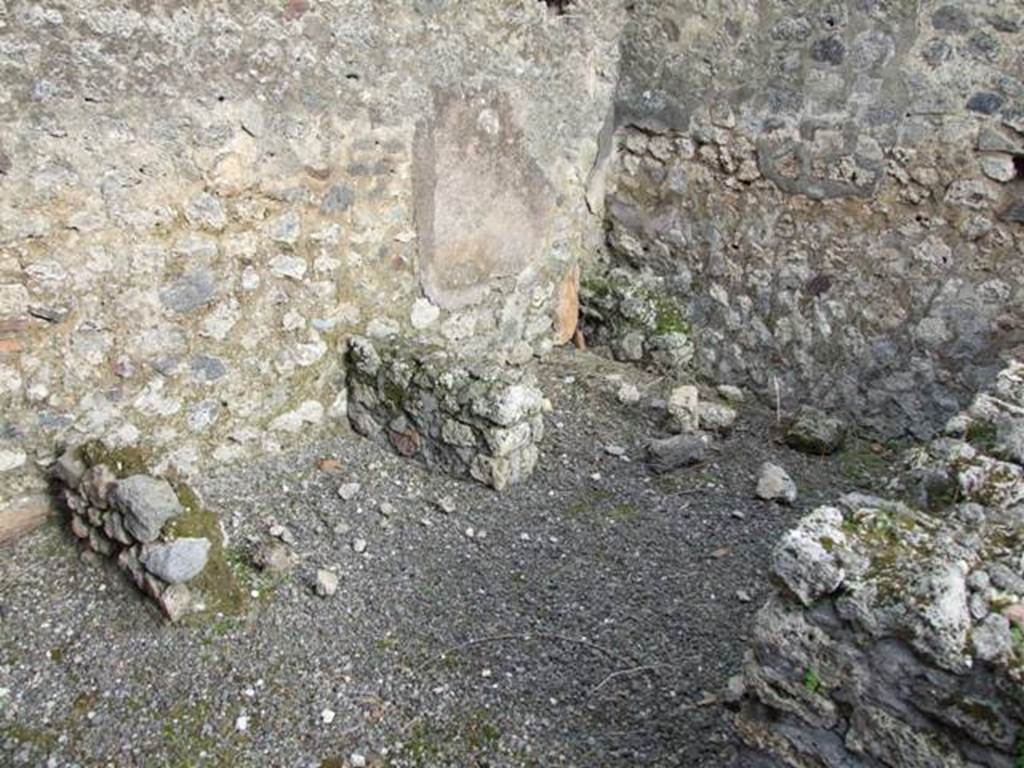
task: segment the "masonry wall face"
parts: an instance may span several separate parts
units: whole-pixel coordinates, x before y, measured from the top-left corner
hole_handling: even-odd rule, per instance
[[[889,436],[930,434],[1024,342],[1024,9],[1016,2],[935,2],[726,0],[710,3],[669,0],[638,3],[624,42],[614,153],[608,153],[608,203],[610,263],[664,275],[685,309],[695,337],[697,370],[713,380],[747,384],[774,397],[776,380],[785,408],[807,400],[850,412],[863,424]]]
[[[40,3],[0,0],[0,499],[32,481],[32,470],[58,443],[96,434],[115,444],[145,442],[185,472],[206,461],[230,461],[342,422],[345,406],[341,351],[349,334],[404,335],[440,345],[520,359],[545,350],[557,337],[560,298],[599,222],[585,207],[583,189],[597,153],[596,137],[609,111],[617,69],[620,18],[617,3],[597,3],[562,17],[537,1],[459,3],[436,0],[378,3],[367,0],[130,4],[81,1]]]

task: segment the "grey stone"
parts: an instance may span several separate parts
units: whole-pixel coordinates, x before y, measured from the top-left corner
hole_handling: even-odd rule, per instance
[[[217,357],[206,355],[197,355],[190,360],[189,367],[195,380],[205,383],[213,383],[227,375],[227,368],[223,360]]]
[[[321,211],[327,215],[341,213],[349,209],[354,201],[355,197],[354,193],[351,188],[343,184],[336,184],[329,188],[325,194],[321,206]]]
[[[1012,659],[1013,651],[1013,641],[1010,630],[1010,622],[1006,617],[999,614],[989,614],[981,623],[974,627],[971,636],[973,654],[984,661],[995,662],[1006,662]]]
[[[126,530],[137,540],[144,543],[152,542],[159,536],[165,523],[170,520],[181,515],[184,510],[174,490],[166,480],[146,475],[134,475],[118,482],[111,494],[112,505],[122,514]]]
[[[345,501],[350,501],[358,495],[361,489],[361,484],[357,482],[349,482],[341,485],[338,490],[338,494],[341,499]]]
[[[280,541],[265,541],[258,546],[253,555],[254,564],[261,570],[277,574],[282,574],[291,570],[295,564],[295,556],[292,548]]]
[[[691,466],[698,463],[704,459],[710,442],[708,435],[692,432],[663,439],[649,441],[647,448],[647,458],[650,468],[657,473],[665,473],[683,467]]]
[[[160,298],[165,307],[176,313],[183,314],[188,314],[197,310],[208,304],[216,297],[216,282],[212,273],[206,269],[196,269],[186,273],[161,293]]]
[[[667,409],[669,417],[668,427],[670,431],[679,432],[688,432],[696,430],[700,426],[699,405],[699,392],[696,386],[690,385],[683,385],[674,388],[671,392],[667,404]]]
[[[758,497],[764,500],[773,500],[788,504],[795,503],[798,494],[796,484],[788,474],[781,466],[766,461],[761,467],[757,483],[756,493]]]
[[[51,471],[55,478],[68,488],[77,488],[86,470],[86,465],[78,456],[77,449],[69,449],[62,454],[54,464]]]
[[[788,446],[806,453],[817,455],[827,455],[835,452],[841,448],[845,440],[846,426],[841,420],[828,416],[818,409],[810,406],[802,406],[787,429],[785,435],[785,441]]]
[[[181,538],[168,543],[144,547],[140,559],[148,571],[162,580],[171,584],[188,582],[197,576],[205,567],[209,556],[210,542],[205,538]]]

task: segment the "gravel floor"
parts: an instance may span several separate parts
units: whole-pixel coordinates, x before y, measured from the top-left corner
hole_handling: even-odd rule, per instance
[[[731,435],[718,441],[707,464],[658,477],[642,464],[642,441],[659,433],[658,411],[647,404],[664,386],[631,368],[568,350],[551,357],[539,371],[553,406],[539,469],[531,481],[503,495],[421,470],[350,434],[260,463],[220,471],[200,484],[206,503],[221,513],[232,550],[241,559],[275,521],[295,535],[298,566],[278,578],[254,577],[252,606],[242,617],[221,617],[197,626],[169,626],[112,570],[81,561],[69,536],[56,523],[0,552],[0,765],[229,766],[728,766],[734,761],[729,711],[717,701],[729,676],[738,671],[754,612],[766,593],[765,568],[770,545],[804,510],[871,480],[880,462],[864,449],[827,460],[803,456],[779,445],[773,415],[747,406]],[[769,457],[787,466],[802,491],[792,510],[753,499],[757,469]],[[321,599],[310,589],[317,568],[333,568],[341,576],[338,594]],[[646,397],[636,406],[619,405],[614,394],[624,379],[639,384]],[[359,496],[346,503],[336,490],[349,481],[362,483]],[[435,503],[447,495],[455,509],[445,514]],[[608,444],[627,449],[621,458],[605,452]],[[352,549],[356,538],[368,543],[362,555]]]

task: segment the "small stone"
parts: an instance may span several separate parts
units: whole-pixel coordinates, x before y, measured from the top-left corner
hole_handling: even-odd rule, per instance
[[[437,500],[436,505],[439,510],[445,514],[454,514],[457,508],[455,501],[449,496],[444,496]]]
[[[657,473],[665,473],[681,467],[691,466],[703,460],[710,442],[708,436],[702,433],[691,433],[674,436],[666,439],[652,440],[647,446],[647,457],[650,468]]]
[[[101,510],[108,508],[112,491],[117,484],[117,478],[110,468],[103,464],[99,464],[89,469],[83,474],[80,485],[81,492],[94,508]],[[99,525],[101,520],[95,519],[92,524]]]
[[[384,501],[380,504],[379,509],[380,514],[386,518],[388,518],[392,516],[396,513],[396,509],[392,503]]]
[[[246,715],[241,715],[236,718],[235,724],[235,728],[237,732],[242,733],[247,732],[249,725],[249,717]]]
[[[367,540],[360,538],[356,538],[352,543],[352,549],[356,554],[360,554],[364,553],[367,549]]]
[[[337,574],[331,571],[324,569],[319,569],[316,574],[316,578],[314,586],[315,593],[319,596],[324,598],[332,596],[337,592],[339,584],[339,578]]]
[[[788,446],[805,453],[816,455],[826,455],[834,453],[841,448],[845,439],[846,427],[841,420],[830,417],[818,409],[811,406],[802,406],[785,434],[785,441]]]
[[[618,457],[623,457],[626,453],[626,449],[621,446],[615,445],[606,445],[604,448],[605,453],[611,456]]]
[[[321,711],[320,716],[321,722],[325,725],[330,725],[334,720],[337,714],[332,710],[328,708],[325,708]]]
[[[126,530],[137,540],[144,543],[152,542],[158,537],[166,521],[181,515],[184,511],[172,487],[166,480],[145,475],[135,475],[118,482],[111,494],[111,500],[115,508],[122,513]]]
[[[72,488],[77,487],[87,468],[85,464],[77,455],[77,450],[66,450],[55,463],[51,469],[52,475],[67,487]]]
[[[210,542],[205,538],[181,538],[169,543],[145,548],[140,558],[147,570],[163,580],[172,584],[177,584],[187,582],[194,578],[205,568],[209,556]]]
[[[994,662],[1004,662],[1010,660],[1013,654],[1013,640],[1010,629],[1010,621],[1006,616],[998,614],[990,614],[978,625],[974,627],[971,633],[972,650],[975,656],[985,661]]]
[[[349,763],[352,768],[366,768],[367,764],[367,760],[365,756],[359,753],[352,753],[349,757]]]
[[[742,590],[737,590],[735,594],[738,601],[742,603],[750,603],[753,599],[749,592],[741,589]]]
[[[349,482],[339,487],[338,492],[339,497],[345,501],[350,501],[358,495],[361,489],[361,484],[357,482]]]
[[[159,604],[164,613],[171,622],[175,622],[187,614],[191,606],[192,600],[191,592],[185,584],[172,584],[164,590],[158,599]]]
[[[628,383],[623,383],[618,390],[617,394],[617,398],[620,403],[627,405],[637,404],[641,397],[639,390],[634,384]]]
[[[699,392],[696,386],[690,385],[683,385],[673,389],[667,403],[667,409],[669,416],[669,430],[678,433],[695,431],[699,425],[698,405],[699,401]]]
[[[725,691],[722,697],[722,701],[727,704],[738,704],[744,697],[746,693],[746,684],[744,675],[737,674],[730,677],[727,682]]]
[[[1001,183],[1009,182],[1016,178],[1017,172],[1013,156],[1006,154],[993,154],[982,155],[979,161],[982,172],[989,178]]]
[[[797,488],[795,483],[783,468],[770,462],[765,462],[761,468],[756,490],[757,496],[765,500],[776,500],[788,504],[795,502],[797,498]]]
[[[739,520],[743,520],[746,516],[744,512],[740,510],[732,510],[730,514],[734,518]]]
[[[741,388],[731,385],[719,385],[716,389],[717,394],[725,401],[736,404],[745,402],[745,394]]]

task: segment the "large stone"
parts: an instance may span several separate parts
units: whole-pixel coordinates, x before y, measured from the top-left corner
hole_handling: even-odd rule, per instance
[[[666,473],[679,468],[690,466],[698,463],[704,459],[710,442],[709,438],[706,434],[695,432],[690,432],[685,434],[677,435],[664,439],[652,440],[647,447],[648,464],[655,473]]]
[[[152,542],[159,536],[164,525],[167,521],[182,514],[183,508],[174,490],[166,480],[146,475],[134,475],[118,482],[111,495],[111,500],[116,509],[123,515],[125,528],[137,540],[144,543]]]
[[[667,404],[667,408],[669,419],[668,427],[670,431],[679,432],[687,432],[696,430],[699,426],[700,421],[699,406],[699,391],[695,385],[683,385],[674,388],[671,392]]]
[[[797,528],[787,533],[773,551],[772,568],[790,590],[804,605],[810,605],[820,598],[834,592],[844,580],[844,570],[837,558],[838,551],[845,543],[845,536],[842,530],[843,512],[831,507],[823,507],[816,510],[801,521]]]
[[[142,563],[150,573],[171,584],[175,584],[187,582],[194,578],[206,567],[211,542],[205,538],[181,538],[165,544],[155,545],[144,548],[140,558]]]
[[[803,452],[816,455],[827,455],[835,452],[841,448],[845,439],[846,427],[841,420],[830,417],[818,409],[810,406],[802,406],[785,433],[785,441],[788,446]]]

